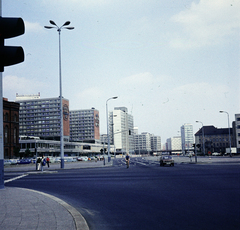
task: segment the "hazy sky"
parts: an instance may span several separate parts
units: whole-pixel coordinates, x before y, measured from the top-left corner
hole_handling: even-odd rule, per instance
[[[25,23],[25,35],[5,41],[9,45],[23,46],[25,54],[25,62],[11,67],[6,67],[3,76],[3,96],[14,102],[16,93],[21,94],[34,94],[41,93],[41,98],[59,97],[58,34],[55,29],[48,30],[43,27],[49,25],[49,20],[53,20],[60,26],[66,21],[71,21],[70,26],[74,26],[75,30],[62,30],[61,34],[62,60],[63,96],[70,101],[70,110],[97,108],[100,113],[100,134],[106,133],[106,100],[114,95],[120,98],[108,102],[109,111],[116,107],[125,106],[134,118],[134,126],[139,127],[139,132],[149,132],[162,137],[162,142],[171,137],[179,135],[180,126],[187,122],[193,124],[195,134],[202,125],[195,120],[202,121],[204,125],[213,125],[219,128],[228,128],[227,114],[220,114],[219,110],[229,111],[231,123],[236,113],[240,113],[239,93],[240,81],[240,0],[65,0],[2,0],[2,17],[22,17]]]

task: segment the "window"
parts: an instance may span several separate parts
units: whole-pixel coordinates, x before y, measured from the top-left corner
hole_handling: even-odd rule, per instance
[[[8,121],[8,113],[5,114],[5,119],[3,120]]]
[[[15,126],[14,131],[14,143],[18,142],[17,141],[17,128]]]
[[[4,143],[8,143],[8,126],[5,126],[4,133],[4,139],[5,137],[4,142]]]

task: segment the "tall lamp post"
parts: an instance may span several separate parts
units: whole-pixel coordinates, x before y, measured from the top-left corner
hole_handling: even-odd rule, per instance
[[[64,168],[64,149],[63,132],[63,116],[62,99],[62,84],[61,67],[61,31],[62,29],[66,29],[71,30],[75,28],[73,27],[68,27],[68,26],[70,23],[70,21],[66,21],[61,27],[57,26],[57,25],[54,21],[50,20],[49,22],[54,26],[43,26],[47,29],[51,29],[53,28],[57,29],[59,36],[59,77],[60,95],[60,145],[61,163],[61,168]]]
[[[197,123],[201,123],[202,125],[202,139],[203,153],[205,157],[205,147],[204,134],[204,127],[202,122],[200,121],[196,121]]]
[[[106,102],[106,110],[107,124],[107,131],[108,145],[108,163],[110,160],[110,145],[109,130],[109,126],[108,122],[109,124],[108,117],[108,101],[112,99],[116,99],[119,97],[116,96],[114,97],[109,98]]]
[[[230,157],[232,157],[231,146],[231,140],[230,127],[229,117],[229,113],[225,111],[218,111],[221,113],[226,113],[228,117],[228,125],[229,133],[229,137],[230,151]]]

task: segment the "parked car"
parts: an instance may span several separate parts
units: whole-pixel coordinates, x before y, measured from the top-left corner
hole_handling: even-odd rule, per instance
[[[174,166],[174,161],[172,157],[168,155],[164,155],[166,156],[161,156],[160,161],[160,166],[169,165],[170,166]]]
[[[17,161],[17,164],[29,164],[33,162],[29,159],[21,159]]]
[[[221,153],[215,152],[211,154],[213,155],[211,156],[221,156]]]
[[[4,166],[9,165],[11,165],[11,161],[9,160],[4,160]]]

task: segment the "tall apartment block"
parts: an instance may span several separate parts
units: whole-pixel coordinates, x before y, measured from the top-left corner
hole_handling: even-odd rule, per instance
[[[39,137],[46,140],[60,140],[60,98],[58,97],[54,98],[50,98],[40,99],[40,94],[38,98],[34,98],[39,95],[31,95],[27,97],[17,95],[16,100],[20,104],[19,115],[19,136],[32,136]],[[63,114],[63,133],[64,141],[67,142],[69,141],[70,130],[69,125],[69,102],[66,98],[62,98]]]
[[[128,113],[128,109],[125,107],[115,107],[113,111],[109,113],[109,131],[110,141],[115,147],[116,153],[127,153],[125,152],[133,153],[134,151],[134,146],[133,127],[134,129],[133,120],[133,116],[129,114]]]
[[[183,152],[188,151],[188,150],[193,148],[192,146],[194,142],[193,132],[193,128],[192,124],[185,124],[181,126],[181,134],[182,150]]]
[[[152,135],[151,138],[151,149],[153,152],[157,152],[161,150],[161,138],[160,136],[156,136]]]
[[[99,119],[99,111],[92,108],[93,109],[79,110],[74,110],[70,111],[70,141],[82,142],[86,142],[91,143],[100,142],[100,138]]]
[[[135,153],[138,154],[145,154],[149,153],[152,149],[151,148],[151,136],[152,136],[151,134],[147,132],[142,132],[144,133],[134,135]]]
[[[171,150],[173,154],[181,153],[179,151],[180,150],[181,150],[182,145],[181,141],[181,137],[179,136],[175,136],[177,137],[168,138],[167,141],[167,150]],[[178,150],[178,151],[174,151],[174,150]]]

